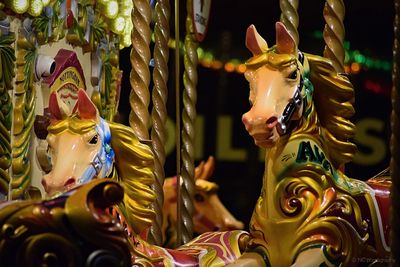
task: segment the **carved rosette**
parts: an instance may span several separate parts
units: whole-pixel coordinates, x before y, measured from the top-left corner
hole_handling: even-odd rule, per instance
[[[123,189],[117,184],[108,180],[102,180],[98,179],[80,188],[69,196],[65,195],[48,201],[34,201],[11,202],[0,209],[0,222],[2,226],[0,233],[0,260],[2,265],[11,267],[24,266],[30,267],[39,266],[122,266],[126,267],[131,265],[131,258],[128,244],[123,229],[105,210],[123,199]]]

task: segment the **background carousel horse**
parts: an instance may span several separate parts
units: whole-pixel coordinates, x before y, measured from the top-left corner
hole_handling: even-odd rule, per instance
[[[251,238],[246,251],[236,264],[252,266],[351,266],[358,265],[362,259],[368,259],[369,263],[381,262],[389,257],[388,236],[383,235],[388,226],[383,224],[380,213],[388,214],[388,210],[380,210],[374,190],[364,182],[348,178],[338,169],[341,165],[351,160],[356,148],[354,144],[348,141],[354,132],[354,126],[348,119],[354,112],[352,104],[354,97],[353,87],[347,77],[336,72],[330,60],[314,55],[304,54],[299,51],[292,37],[282,23],[278,22],[276,26],[276,46],[269,48],[266,42],[257,32],[253,25],[248,28],[246,39],[246,45],[254,56],[246,62],[247,68],[245,76],[250,86],[250,110],[242,116],[242,120],[247,130],[254,140],[256,145],[267,149],[262,189],[250,223]]]
[[[119,182],[125,191],[123,202],[118,207],[118,213],[120,220],[127,229],[127,236],[132,250],[134,266],[223,266],[235,260],[241,253],[241,245],[247,235],[241,231],[234,231],[207,233],[200,236],[175,250],[166,249],[149,244],[138,235],[150,227],[155,214],[151,208],[155,196],[151,186],[155,181],[153,173],[153,156],[150,148],[146,145],[140,143],[131,128],[120,124],[108,122],[99,117],[96,107],[90,100],[84,90],[78,90],[77,100],[72,112],[68,111],[68,107],[61,101],[55,91],[50,95],[49,108],[52,117],[47,136],[52,167],[50,172],[42,178],[45,190],[49,196],[55,197],[70,189],[96,178],[109,177],[113,180]]]
[[[215,161],[214,157],[210,156],[205,163],[203,160],[195,169],[195,183],[193,229],[195,236],[206,232],[215,231],[238,230],[244,228],[244,224],[236,219],[226,208],[220,200],[217,193],[218,189],[218,185],[215,183],[207,180],[212,176],[215,166]],[[163,215],[163,242],[166,247],[174,247],[176,242],[176,230],[175,226],[177,222],[177,216],[176,212],[177,198],[176,177],[166,178],[163,187],[164,196]]]

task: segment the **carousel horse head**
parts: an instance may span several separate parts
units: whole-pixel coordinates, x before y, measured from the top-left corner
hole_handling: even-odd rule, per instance
[[[110,128],[107,122],[98,116],[97,110],[84,91],[80,90],[78,93],[78,100],[72,113],[72,115],[68,115],[70,112],[65,104],[59,99],[58,95],[55,91],[50,95],[49,106],[52,118],[52,123],[48,129],[49,133],[47,137],[50,158],[52,163],[52,170],[42,178],[42,183],[47,194],[51,195],[64,192],[78,185],[86,183],[96,177],[101,178],[109,176],[111,172],[115,155],[111,145],[111,135]]]
[[[276,45],[269,47],[267,43],[258,33],[253,24],[248,28],[246,36],[246,45],[253,55],[246,63],[245,77],[249,83],[250,87],[249,101],[251,106],[250,110],[241,117],[246,129],[253,138],[256,145],[265,148],[274,147],[282,138],[300,130],[305,131],[310,128],[316,128],[317,124],[321,126],[322,135],[331,143],[332,158],[338,158],[341,163],[350,161],[355,153],[355,145],[346,141],[354,135],[354,125],[348,120],[354,113],[353,103],[354,99],[353,87],[347,77],[337,72],[329,60],[315,55],[305,54],[298,50],[297,45],[285,26],[280,22],[276,22]]]
[[[257,32],[253,24],[248,28],[246,38],[246,45],[253,55],[253,58],[248,61],[245,76],[250,85],[250,91],[249,100],[251,108],[248,112],[243,115],[242,120],[248,132],[254,139],[256,144],[262,147],[267,148],[274,146],[280,137],[280,136],[286,134],[292,120],[299,120],[301,116],[303,107],[302,103],[304,96],[303,88],[304,80],[304,56],[297,51],[297,47],[295,41],[286,30],[285,26],[281,23],[276,23],[276,46],[269,48],[266,42]]]
[[[70,111],[55,91],[50,95],[49,106],[51,118],[47,136],[48,146],[48,153],[51,163],[51,171],[43,177],[42,183],[46,192],[50,197],[58,195],[96,178],[110,178],[119,182],[123,187],[125,191],[124,201],[120,208],[127,222],[135,232],[139,233],[150,225],[154,216],[154,211],[149,207],[156,197],[150,187],[155,181],[153,173],[153,154],[148,146],[139,142],[131,128],[117,123],[107,122],[100,117],[96,108],[84,90],[80,89],[77,93],[77,100],[75,105]]]

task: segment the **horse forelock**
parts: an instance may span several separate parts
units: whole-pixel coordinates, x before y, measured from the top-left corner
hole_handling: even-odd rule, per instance
[[[83,120],[74,115],[73,115],[61,120],[52,120],[51,123],[48,128],[48,132],[51,134],[55,134],[56,135],[61,133],[62,132],[67,130],[73,133],[80,134],[84,134],[96,129],[97,122],[94,120]]]
[[[277,52],[276,47],[277,46],[273,46],[273,47],[269,49],[265,52],[261,54],[254,56],[248,60],[247,60],[245,64],[247,69],[257,69],[262,66],[264,65],[268,65],[273,67],[277,69],[279,69],[295,64],[297,59],[295,55],[291,54],[281,54]]]
[[[212,194],[217,192],[219,188],[219,187],[216,183],[209,181],[201,179],[197,179],[195,182],[195,186],[196,190],[209,194]]]

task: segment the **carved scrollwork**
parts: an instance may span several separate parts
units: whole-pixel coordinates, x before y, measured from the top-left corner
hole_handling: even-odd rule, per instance
[[[368,222],[363,218],[360,206],[355,197],[332,186],[325,174],[315,171],[305,169],[297,172],[300,177],[287,177],[278,184],[277,189],[277,195],[283,196],[280,199],[280,210],[282,213],[282,221],[294,221],[296,225],[292,239],[294,251],[303,251],[318,243],[326,246],[326,252],[330,258],[344,263],[344,267],[351,263],[351,258],[360,254],[362,252],[358,248],[364,247],[369,237],[367,232],[368,228]]]
[[[121,201],[123,197],[123,190],[121,186],[108,180],[102,180],[98,179],[60,197],[46,201],[27,201],[11,202],[0,209],[0,223],[2,227],[0,233],[0,259],[1,263],[11,267],[15,266],[58,266],[62,267],[73,266],[81,267],[116,266],[130,266],[130,253],[123,229],[106,211],[109,207]]]

